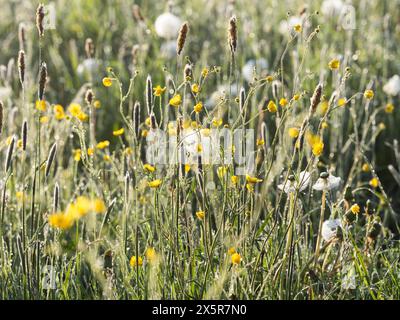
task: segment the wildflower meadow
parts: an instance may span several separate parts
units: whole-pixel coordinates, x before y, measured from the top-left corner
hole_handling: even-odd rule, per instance
[[[191,1],[117,0],[57,0],[40,2],[32,0],[0,0],[0,300],[340,300],[396,300],[400,298],[400,145],[400,2],[396,0],[265,0],[195,0]]]

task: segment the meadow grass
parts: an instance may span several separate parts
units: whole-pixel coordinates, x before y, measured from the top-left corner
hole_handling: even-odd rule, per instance
[[[3,164],[0,175],[0,299],[399,299],[400,291],[398,225],[400,175],[399,112],[400,79],[393,77],[399,73],[400,7],[396,1],[351,1],[349,8],[341,1],[248,1],[141,1],[59,0],[42,5],[33,1],[1,1],[0,37],[3,47],[0,57],[0,159]],[[244,150],[254,167],[236,162],[246,142],[254,141],[254,148]],[[219,144],[220,133],[238,134],[238,143]],[[148,155],[160,153],[166,145],[164,133],[169,140],[168,162]],[[355,9],[345,16],[343,9]],[[210,155],[219,160],[206,161]]]

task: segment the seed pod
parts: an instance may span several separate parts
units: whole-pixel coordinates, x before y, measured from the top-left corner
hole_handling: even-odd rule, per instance
[[[93,58],[95,50],[95,48],[93,40],[91,38],[87,38],[85,41],[85,52],[88,59]]]
[[[140,103],[137,101],[136,100],[133,110],[133,116],[132,114],[133,121],[133,125],[134,131],[136,135],[136,139],[137,138],[139,137],[140,127]]]
[[[158,126],[157,123],[156,118],[154,113],[152,112],[150,116],[150,119],[151,129],[156,130]]]
[[[129,198],[129,189],[130,177],[129,172],[126,172],[125,179],[125,200],[123,201],[128,202]]]
[[[150,114],[152,109],[153,101],[153,96],[152,81],[150,75],[148,75],[146,82],[146,104],[148,112],[148,114]]]
[[[89,88],[86,92],[85,96],[85,100],[88,105],[92,105],[94,98],[95,97],[93,91],[90,89]]]
[[[19,48],[20,50],[24,50],[26,41],[25,26],[23,23],[20,23],[19,26],[18,34],[19,44]]]
[[[9,146],[8,145],[7,157],[6,155],[5,172],[7,173],[11,166],[12,158],[15,142],[15,136],[13,136],[11,140],[11,142]]]
[[[310,109],[309,113],[312,114],[315,112],[318,106],[321,101],[322,91],[322,84],[318,84],[311,99]]]
[[[44,6],[43,4],[39,4],[39,5],[36,12],[36,24],[39,34],[40,37],[43,37],[44,33],[44,27],[43,23],[45,14],[44,10]]]
[[[25,54],[23,50],[20,50],[19,53],[18,59],[18,63],[19,77],[21,85],[25,84],[24,83],[25,75]]]
[[[187,35],[189,28],[188,22],[184,22],[181,27],[179,33],[177,41],[177,55],[180,55],[182,51],[185,44]]]
[[[47,178],[50,172],[51,166],[54,160],[56,153],[57,149],[57,145],[58,144],[54,143],[50,150],[46,163],[45,172],[45,177]]]
[[[235,16],[232,16],[229,21],[228,36],[228,42],[232,56],[236,51],[237,47],[237,20]]]
[[[240,111],[243,112],[244,110],[244,106],[246,97],[245,93],[245,89],[242,87],[240,91],[239,98],[239,103]]]
[[[0,102],[0,134],[2,133],[3,127],[3,116],[4,106],[1,100]]]
[[[39,87],[38,96],[39,100],[42,101],[44,97],[45,90],[47,79],[47,68],[46,63],[43,62],[40,69]]]
[[[187,81],[189,81],[193,78],[192,67],[190,64],[186,64],[184,70],[184,79]]]
[[[26,151],[27,141],[27,130],[28,130],[27,126],[27,122],[26,119],[23,123],[22,128],[22,147],[23,151]]]
[[[139,5],[135,4],[132,7],[132,15],[136,22],[144,22],[144,18],[141,12]]]
[[[54,187],[53,198],[53,212],[57,212],[58,211],[59,201],[59,186],[57,182]]]

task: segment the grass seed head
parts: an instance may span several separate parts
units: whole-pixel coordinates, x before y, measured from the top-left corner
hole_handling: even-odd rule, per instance
[[[184,22],[181,27],[179,31],[179,33],[177,41],[177,55],[180,55],[184,47],[186,40],[187,35],[189,28],[188,22]]]
[[[44,10],[44,6],[43,4],[39,4],[38,8],[37,6],[36,17],[36,26],[38,30],[40,38],[44,36],[44,25],[43,25],[45,13]]]

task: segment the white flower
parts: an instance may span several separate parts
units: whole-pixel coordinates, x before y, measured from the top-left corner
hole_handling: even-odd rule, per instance
[[[291,16],[290,18],[286,20],[286,19],[281,21],[279,27],[279,32],[283,35],[293,34],[294,32],[294,26],[298,24],[302,25],[302,19],[299,17],[295,16]]]
[[[155,28],[157,35],[163,38],[169,39],[173,39],[176,38],[179,32],[182,23],[181,19],[169,12],[166,12],[157,17],[156,21],[155,22]]]
[[[342,227],[341,220],[339,219],[335,219],[331,220],[327,220],[323,222],[321,233],[322,236],[325,241],[328,242],[335,238],[337,235],[338,228],[340,228]]]
[[[313,189],[318,191],[329,190],[335,189],[339,187],[341,180],[341,178],[340,177],[336,177],[330,174],[329,175],[327,178],[324,178],[320,177],[313,186]]]
[[[268,63],[265,59],[261,58],[256,60],[252,59],[248,61],[247,62],[242,68],[242,73],[243,77],[247,82],[251,82],[253,79],[253,72],[255,68],[257,73],[261,73],[265,72],[268,67]]]
[[[344,8],[345,8],[345,4],[341,1],[343,0],[326,0],[322,3],[321,8],[321,12],[326,16],[339,16]]]
[[[310,178],[311,176],[309,172],[303,171],[299,174],[299,176],[298,180],[294,179],[293,178],[290,182],[289,178],[284,184],[280,184],[278,185],[278,189],[282,190],[286,193],[295,192],[298,187],[300,192],[303,191],[309,186],[310,182]]]
[[[386,94],[393,96],[395,96],[399,94],[400,92],[400,77],[399,75],[395,75],[391,78],[390,78],[388,82],[384,85],[383,90]]]

